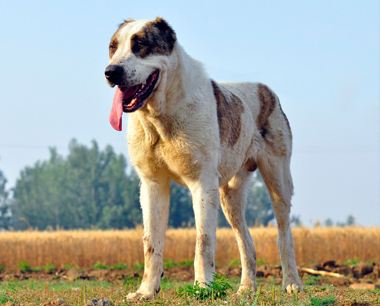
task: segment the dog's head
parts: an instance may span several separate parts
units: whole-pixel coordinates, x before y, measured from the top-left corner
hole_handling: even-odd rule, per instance
[[[176,35],[174,31],[164,19],[158,17],[154,20],[133,20],[129,19],[123,22],[112,36],[109,48],[110,63],[105,70],[105,77],[111,86],[117,86],[114,102],[116,98],[122,101],[122,110],[125,112],[133,112],[143,107],[154,96],[164,89],[168,72],[174,68],[175,64],[175,58],[172,53],[176,43]]]

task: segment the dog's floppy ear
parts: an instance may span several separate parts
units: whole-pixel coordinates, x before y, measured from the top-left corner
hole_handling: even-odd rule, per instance
[[[159,30],[160,34],[160,35],[167,45],[171,47],[169,48],[172,49],[176,40],[176,34],[175,32],[167,22],[167,21],[162,18],[163,17],[158,17],[153,21],[154,27],[155,27]]]

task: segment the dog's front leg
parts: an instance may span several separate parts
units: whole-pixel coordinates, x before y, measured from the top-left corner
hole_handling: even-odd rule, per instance
[[[163,258],[165,231],[166,231],[168,219],[169,197],[169,183],[167,180],[160,182],[155,182],[148,180],[142,179],[142,183],[140,191],[140,200],[143,214],[144,234],[143,240],[144,246],[144,272],[142,282],[138,290],[134,293],[128,294],[127,299],[152,299],[160,290],[160,281],[163,270]]]
[[[195,281],[202,285],[212,282],[215,271],[215,262],[214,262],[216,242],[216,234],[217,220],[219,205],[219,193],[217,179],[202,183],[198,182],[190,187],[192,195],[196,226],[196,244],[194,264],[195,276]]]

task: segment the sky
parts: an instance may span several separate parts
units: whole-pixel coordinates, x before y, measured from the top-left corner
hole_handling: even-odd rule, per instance
[[[108,119],[113,93],[104,80],[104,69],[108,62],[108,42],[118,24],[128,17],[149,19],[161,15],[171,24],[177,34],[178,41],[191,56],[203,62],[208,73],[214,80],[263,82],[270,86],[278,95],[292,127],[294,138],[292,170],[295,187],[292,214],[299,216],[306,225],[328,218],[343,222],[349,214],[353,214],[360,225],[380,227],[380,0],[263,1],[88,1],[10,1],[0,0],[0,143],[0,168],[9,180],[9,187],[13,186],[22,168],[48,157],[48,148],[55,145],[62,154],[67,153],[68,142],[73,138],[84,144],[96,139],[102,147],[110,143],[117,152],[127,154],[125,131],[119,134],[110,127]]]

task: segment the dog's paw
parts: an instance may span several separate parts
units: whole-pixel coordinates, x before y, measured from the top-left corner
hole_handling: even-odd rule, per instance
[[[129,301],[135,301],[142,300],[146,301],[151,300],[154,298],[155,295],[152,291],[152,293],[136,291],[137,292],[129,293],[126,298]]]
[[[244,295],[256,292],[256,288],[257,289],[255,284],[251,284],[253,285],[240,285],[238,291],[235,293],[238,295]]]
[[[295,283],[286,284],[288,285],[283,286],[283,289],[289,294],[295,293],[299,292],[303,290],[303,287],[301,283],[298,284],[294,282]]]

